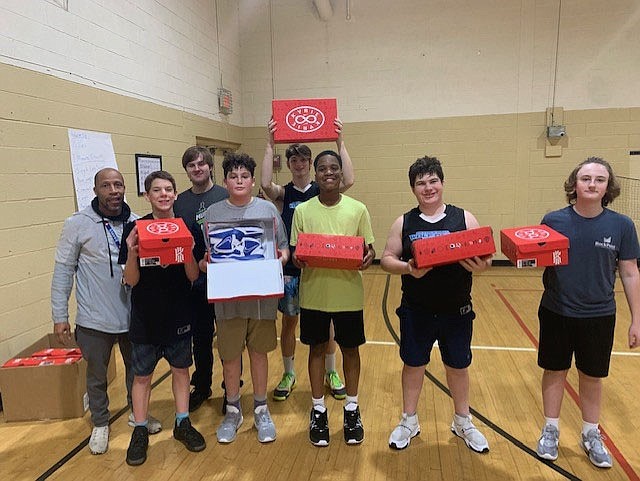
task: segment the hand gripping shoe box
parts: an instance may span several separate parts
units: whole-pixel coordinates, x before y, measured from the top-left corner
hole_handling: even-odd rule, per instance
[[[298,237],[296,248],[296,254],[297,258],[307,263],[309,267],[357,270],[362,264],[364,253],[364,238],[360,236],[351,236],[300,233]]]
[[[567,265],[568,261],[569,239],[565,236],[545,225],[530,226],[504,229],[500,231],[501,247],[502,252],[517,268],[532,267],[539,267]]]
[[[433,267],[455,263],[461,260],[476,256],[480,257],[493,254],[496,250],[491,227],[480,227],[437,236],[423,238],[414,240],[411,247],[416,267],[421,268]]]
[[[207,222],[206,240],[208,245],[207,290],[209,302],[255,299],[284,296],[284,286],[282,265],[279,259],[275,237],[276,225],[274,217],[260,219],[243,219],[221,222]]]
[[[141,267],[174,264],[181,264],[192,261],[192,254],[193,236],[181,218],[170,218],[166,219],[142,220],[136,220],[139,239],[139,261]]]
[[[329,99],[300,99],[272,100],[272,117],[277,123],[277,128],[274,134],[274,142],[279,143],[300,143],[330,141],[335,141],[338,137],[335,128],[334,121],[337,117],[337,102],[335,98]]]

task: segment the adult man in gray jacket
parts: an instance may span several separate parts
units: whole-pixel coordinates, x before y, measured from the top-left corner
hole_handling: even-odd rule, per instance
[[[130,314],[130,294],[122,284],[122,269],[117,263],[123,225],[138,218],[124,201],[125,186],[122,174],[114,168],[105,168],[96,173],[94,180],[94,192],[96,196],[89,206],[66,219],[57,247],[51,290],[52,317],[54,322],[54,332],[60,342],[65,343],[71,339],[68,309],[68,304],[75,274],[77,310],[75,325],[75,338],[87,363],[87,391],[93,428],[88,447],[93,454],[103,454],[108,450],[109,420],[107,385],[107,369],[113,345],[118,342],[126,371],[127,400],[130,406],[133,375],[131,368],[131,347],[128,337]],[[156,419],[149,417],[149,433],[161,431],[161,425]]]

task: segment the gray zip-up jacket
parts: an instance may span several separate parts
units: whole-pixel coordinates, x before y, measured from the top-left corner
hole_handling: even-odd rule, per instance
[[[126,289],[121,283],[122,271],[118,263],[119,249],[110,231],[106,229],[104,221],[108,222],[120,243],[124,222],[112,221],[103,218],[89,206],[66,219],[57,247],[51,289],[52,318],[55,323],[68,322],[69,317],[68,306],[75,274],[77,310],[75,324],[84,327],[107,333],[121,333],[129,331],[130,311],[130,289]],[[134,221],[138,216],[132,213],[128,221]]]

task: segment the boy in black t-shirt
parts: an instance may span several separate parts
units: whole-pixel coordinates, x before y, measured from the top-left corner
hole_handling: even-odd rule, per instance
[[[147,416],[153,372],[160,358],[164,357],[171,366],[173,389],[176,407],[176,419],[173,432],[174,437],[185,444],[188,450],[196,452],[204,450],[206,446],[203,436],[191,425],[188,413],[189,401],[189,368],[192,364],[191,338],[192,307],[189,301],[189,294],[193,283],[199,276],[198,260],[204,256],[204,241],[200,232],[195,226],[190,229],[194,240],[192,260],[183,264],[139,268],[138,230],[134,222],[124,227],[119,262],[124,265],[123,282],[132,287],[132,299],[130,337],[132,344],[132,364],[134,375],[132,399],[135,424],[125,462],[130,465],[140,465],[146,461],[148,442]],[[174,217],[173,206],[176,196],[176,184],[172,176],[164,171],[155,171],[145,179],[145,198],[151,203],[152,213],[141,219],[169,219]]]

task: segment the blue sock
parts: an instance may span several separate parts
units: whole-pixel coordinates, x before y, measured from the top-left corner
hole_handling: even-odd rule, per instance
[[[176,426],[180,426],[183,420],[188,418],[189,417],[189,413],[187,412],[183,412],[185,413],[176,413]]]

